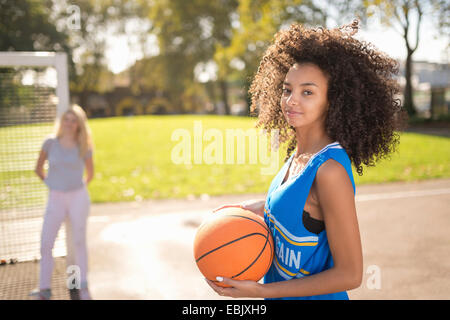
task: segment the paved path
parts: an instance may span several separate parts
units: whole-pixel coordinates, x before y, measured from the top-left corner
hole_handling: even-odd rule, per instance
[[[192,200],[167,200],[93,205],[88,227],[89,277],[92,295],[97,299],[221,299],[205,283],[193,260],[192,243],[197,227],[213,208],[225,203],[233,203],[252,198],[263,198],[262,194],[257,195],[225,196]],[[398,183],[361,186],[357,188],[357,209],[364,254],[364,277],[361,287],[349,292],[350,299],[450,299],[450,293],[450,178],[416,183]]]

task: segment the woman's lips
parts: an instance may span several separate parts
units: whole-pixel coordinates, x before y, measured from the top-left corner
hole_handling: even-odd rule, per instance
[[[304,114],[301,112],[300,112],[289,110],[290,111],[286,111],[286,115],[289,117],[293,117]]]

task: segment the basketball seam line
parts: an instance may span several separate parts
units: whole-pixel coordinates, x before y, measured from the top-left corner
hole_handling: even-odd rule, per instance
[[[228,215],[230,216],[239,217],[243,218],[248,219],[255,222],[264,227],[268,234],[266,238],[268,240],[268,239],[271,234],[269,228],[265,222],[264,223],[264,224],[256,220],[249,217],[247,217],[239,215]],[[269,240],[269,244],[271,252],[273,251],[272,245],[271,244]],[[271,263],[270,263],[266,271],[266,274],[269,269],[270,269]],[[241,272],[242,274],[245,270]],[[237,276],[236,274],[234,277]],[[264,250],[265,246],[263,249]]]
[[[243,239],[254,235],[260,235],[266,238],[266,237],[264,234],[260,233],[251,233],[233,240],[220,246],[213,249],[208,252],[205,253],[196,260],[197,263],[203,258],[211,253],[220,249],[228,245]]]
[[[274,249],[273,250],[272,245],[270,241],[268,241],[270,249],[272,256],[272,258],[264,274],[265,276],[269,270],[272,264],[273,257],[273,253]],[[269,233],[268,231],[267,240],[268,240],[271,235],[270,231]]]
[[[256,220],[249,217],[238,215],[229,215],[227,216],[239,217],[247,219],[255,222],[262,226],[267,230],[265,231],[269,231],[267,224],[265,222],[264,224],[259,221]]]
[[[246,271],[251,267],[254,265],[254,264],[259,258],[264,251],[267,245],[268,242],[269,244],[269,232],[266,237],[266,241],[262,249],[258,255],[251,264],[244,269],[244,270],[237,274],[231,277],[232,279],[242,274]]]

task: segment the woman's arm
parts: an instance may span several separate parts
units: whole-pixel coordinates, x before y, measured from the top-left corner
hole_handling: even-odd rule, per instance
[[[47,153],[43,150],[41,149],[38,159],[36,163],[35,170],[36,175],[42,180],[46,179],[45,178],[44,168],[44,164],[47,158]]]
[[[264,217],[264,208],[266,200],[265,199],[262,199],[258,200],[250,200],[244,201],[241,205],[243,209],[249,210],[262,217],[263,219]]]
[[[85,179],[86,185],[90,183],[94,176],[94,167],[93,158],[91,155],[90,157],[86,158],[85,162],[86,174],[86,181]]]
[[[352,184],[344,168],[337,161],[332,160],[324,163],[319,169],[316,176],[317,191],[320,205],[323,213],[330,250],[333,257],[334,266],[327,270],[307,277],[285,281],[263,284],[252,281],[242,281],[223,279],[224,283],[232,286],[234,288],[224,288],[216,286],[212,282],[208,282],[218,294],[236,297],[262,297],[266,298],[308,296],[330,293],[353,289],[359,286],[362,280],[362,271],[363,265],[361,244]]]

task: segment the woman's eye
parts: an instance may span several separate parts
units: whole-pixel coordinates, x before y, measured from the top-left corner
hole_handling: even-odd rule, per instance
[[[291,91],[289,89],[285,88],[283,88],[283,94],[289,94]]]
[[[306,90],[302,92],[306,95],[312,95],[312,92],[308,90]]]

